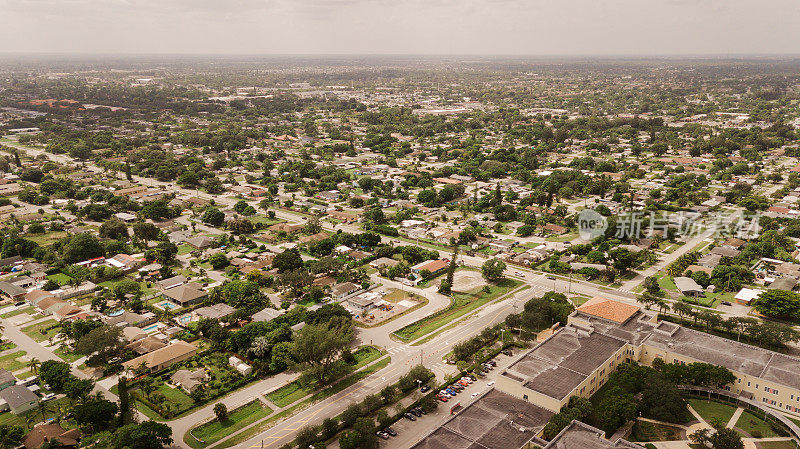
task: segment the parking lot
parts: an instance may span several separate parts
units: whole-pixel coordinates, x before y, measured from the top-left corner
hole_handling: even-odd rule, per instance
[[[463,408],[475,401],[477,396],[493,387],[495,375],[511,364],[521,350],[516,349],[511,357],[501,354],[493,359],[498,365],[484,377],[478,377],[476,381],[466,387],[454,397],[445,402],[438,401],[438,406],[436,411],[420,417],[416,417],[416,421],[411,421],[406,418],[402,418],[391,426],[398,435],[387,440],[380,440],[381,448],[394,449],[406,449],[414,445],[424,437],[442,425],[451,415],[450,411],[457,403]]]

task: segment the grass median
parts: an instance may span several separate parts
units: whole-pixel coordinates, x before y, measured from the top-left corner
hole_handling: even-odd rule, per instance
[[[432,332],[469,313],[520,286],[521,282],[511,279],[505,279],[499,283],[477,288],[467,293],[453,293],[449,307],[410,324],[396,331],[392,334],[400,340],[407,343],[423,337]]]
[[[345,378],[337,383],[322,390],[310,397],[251,427],[214,446],[212,449],[220,449],[227,448],[242,443],[271,428],[279,421],[292,415],[304,407],[332,396],[342,391],[378,371],[388,366],[391,361],[391,357],[385,357],[372,365]]]
[[[195,428],[184,436],[184,441],[190,446],[197,449],[204,448],[232,434],[241,429],[270,415],[274,411],[257,399],[256,399],[230,412],[227,420],[221,422],[216,419],[203,424]]]

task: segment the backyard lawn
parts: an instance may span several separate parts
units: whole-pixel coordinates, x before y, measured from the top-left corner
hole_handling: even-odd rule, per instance
[[[743,431],[756,438],[766,438],[782,436],[776,432],[771,428],[770,424],[765,421],[748,410],[745,410],[737,422],[735,427]]]
[[[694,398],[690,398],[687,402],[706,422],[711,423],[715,418],[723,425],[727,424],[733,415],[736,409],[736,407],[720,402]]]
[[[259,400],[254,400],[243,406],[229,412],[229,416],[226,421],[222,422],[215,419],[200,426],[187,433],[185,438],[185,442],[194,448],[202,448],[214,443],[231,434],[251,424],[264,418],[274,411]]]
[[[4,319],[19,315],[24,313],[31,314],[35,313],[35,308],[31,306],[28,307],[20,308],[10,312],[5,313],[1,315],[0,314],[0,318],[4,318]]]
[[[77,360],[82,357],[82,355],[71,351],[68,346],[62,346],[57,349],[54,352],[57,356],[66,362],[71,363]]]
[[[57,283],[62,286],[68,284],[69,282],[72,278],[69,276],[61,272],[60,272],[52,274],[48,275],[47,274],[47,279],[51,280]]]
[[[665,441],[676,441],[682,439],[682,435],[681,430],[677,427],[643,421],[637,421],[632,430],[629,440],[636,442]]]
[[[798,447],[793,441],[789,440],[783,441],[762,441],[758,442],[759,446],[763,449],[797,449]]]
[[[56,335],[60,329],[59,327],[55,327],[43,333],[41,332],[59,323],[54,319],[49,319],[39,323],[23,328],[22,331],[37,342],[43,342]]]
[[[0,368],[4,369],[11,372],[25,368],[26,364],[16,359],[22,356],[26,355],[26,352],[20,350],[0,357]]]

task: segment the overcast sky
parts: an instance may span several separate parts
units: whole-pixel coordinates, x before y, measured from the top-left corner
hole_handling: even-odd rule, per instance
[[[0,0],[0,52],[267,54],[479,54],[558,55],[727,54],[800,54],[800,0]]]

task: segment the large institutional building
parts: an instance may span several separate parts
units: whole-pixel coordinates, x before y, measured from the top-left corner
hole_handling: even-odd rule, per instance
[[[736,376],[736,381],[724,388],[730,392],[793,416],[800,416],[800,359],[693,330],[669,322],[657,321],[656,316],[636,306],[602,298],[596,297],[583,304],[569,317],[568,325],[522,355],[496,377],[496,387],[453,416],[415,445],[413,449],[518,449],[534,442],[547,448],[637,448],[642,447],[623,440],[607,441],[599,430],[576,421],[549,443],[537,439],[547,421],[565,405],[571,396],[590,397],[602,386],[619,364],[632,361],[650,366],[657,357],[668,363],[703,362],[726,367]]]
[[[668,363],[684,363],[703,362],[725,367],[736,376],[736,383],[724,387],[729,391],[794,416],[800,416],[800,360],[786,355],[693,330],[666,321],[657,321],[655,315],[646,313],[636,306],[602,298],[595,297],[578,308],[569,318],[569,324],[526,353],[498,376],[497,386],[500,390],[556,412],[573,396],[590,397],[605,383],[609,376],[620,363],[632,361],[650,366],[657,357]]]

